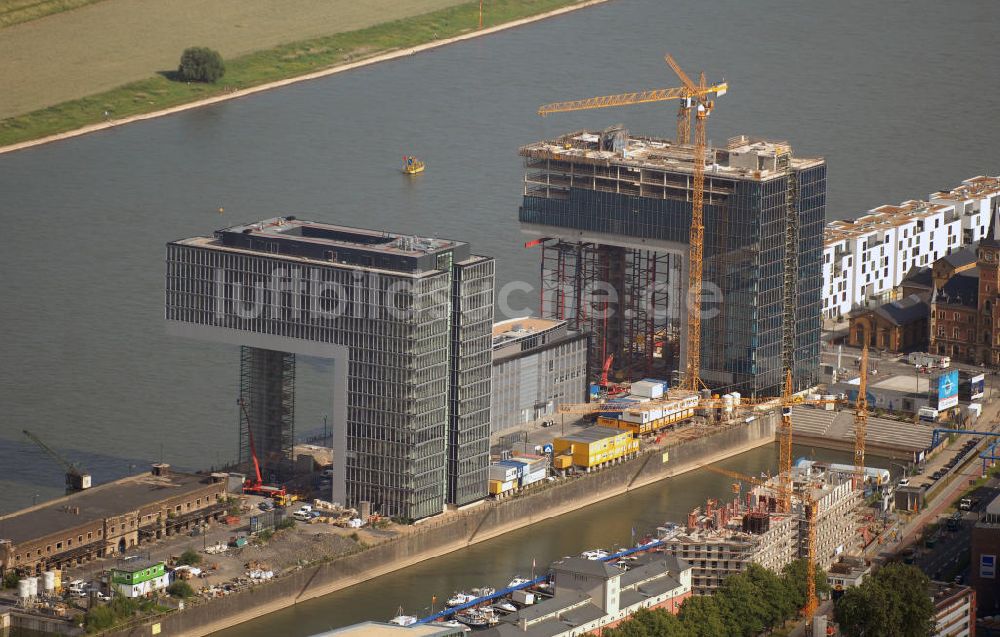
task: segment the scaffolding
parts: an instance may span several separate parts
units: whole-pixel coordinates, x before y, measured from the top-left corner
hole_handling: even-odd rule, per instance
[[[279,479],[289,472],[293,458],[294,430],[295,354],[246,346],[241,346],[240,398],[245,403],[247,418],[240,409],[239,424],[239,463],[244,469],[252,465],[249,436],[251,431],[264,480]]]
[[[570,329],[592,334],[587,366],[593,377],[610,355],[615,354],[615,370],[625,378],[634,379],[644,376],[663,375],[674,365],[678,350],[681,256],[670,253],[560,240],[542,242],[541,275],[541,313],[543,317],[566,320]]]

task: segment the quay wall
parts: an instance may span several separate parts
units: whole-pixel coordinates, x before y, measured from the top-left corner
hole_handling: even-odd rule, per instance
[[[208,601],[196,600],[184,609],[111,634],[115,637],[134,637],[158,634],[169,636],[200,637],[312,598],[318,597],[503,534],[522,527],[578,509],[652,483],[773,442],[777,417],[765,415],[751,422],[666,448],[660,447],[649,450],[630,460],[606,467],[598,471],[542,485],[505,500],[489,501],[419,523],[398,536],[359,552],[316,565],[309,566],[238,593]],[[670,455],[663,461],[664,450]],[[160,624],[155,634],[154,624]]]

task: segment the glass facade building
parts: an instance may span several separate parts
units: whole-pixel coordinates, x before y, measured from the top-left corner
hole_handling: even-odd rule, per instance
[[[382,515],[415,520],[441,512],[447,503],[462,505],[485,497],[487,488],[490,382],[490,329],[493,319],[494,259],[471,254],[467,243],[370,231],[286,218],[277,218],[218,231],[215,236],[178,240],[167,245],[165,316],[170,333],[237,344],[244,348],[243,358],[255,364],[243,369],[244,399],[251,422],[241,424],[241,429],[253,428],[258,455],[267,470],[278,470],[290,422],[289,357],[295,354],[333,359],[331,394],[334,436],[334,479],[332,500],[354,507],[366,500]],[[279,352],[274,356],[248,355],[247,349]]]
[[[706,160],[704,207],[704,287],[701,350],[701,378],[713,388],[762,396],[780,394],[786,368],[792,368],[797,388],[813,385],[819,365],[821,320],[822,248],[826,190],[826,166],[824,160],[795,158],[787,144],[742,138],[732,139],[726,149],[711,149]],[[576,242],[592,246],[605,243],[629,250],[663,250],[687,257],[692,205],[693,158],[690,147],[675,147],[669,141],[649,138],[630,138],[623,152],[603,151],[600,134],[582,132],[521,148],[526,164],[524,196],[518,215],[524,231],[545,241]]]

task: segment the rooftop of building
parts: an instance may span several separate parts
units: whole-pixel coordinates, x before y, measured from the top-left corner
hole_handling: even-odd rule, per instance
[[[543,140],[521,147],[520,154],[527,157],[544,157],[576,163],[589,163],[601,165],[621,165],[683,173],[694,172],[694,155],[692,146],[679,144],[664,138],[630,135],[626,129],[613,128],[602,132],[583,130],[566,134],[552,140]],[[738,136],[730,139],[725,147],[714,147],[706,150],[706,177],[720,176],[732,179],[762,181],[784,175],[787,166],[800,169],[822,164],[824,159],[794,157],[789,142]]]
[[[967,247],[963,247],[948,254],[942,257],[939,261],[952,267],[957,269],[972,265],[977,262],[977,254],[974,249]]]
[[[464,631],[460,628],[444,627],[424,624],[407,626],[401,626],[394,624],[369,621],[357,624],[314,634],[310,637],[347,637],[351,636],[366,637],[448,637],[454,635],[462,635]]]
[[[913,266],[903,277],[901,284],[913,288],[923,288],[930,292],[933,288],[933,273],[931,268],[926,266]]]
[[[975,267],[958,273],[953,276],[939,289],[933,292],[930,303],[939,305],[962,306],[973,309],[978,308],[979,276],[979,267]]]
[[[1000,193],[1000,176],[977,176],[969,179],[963,180],[962,184],[949,190],[942,190],[932,194],[931,198],[959,201],[964,201]]]
[[[123,478],[0,517],[0,539],[11,540],[15,545],[54,534],[64,530],[71,530],[84,524],[123,514],[200,488],[213,482],[210,476],[173,472],[163,476],[155,476],[148,474]]]
[[[572,442],[589,443],[624,434],[624,430],[614,428],[599,426],[594,426],[582,430],[572,434],[568,434],[564,436],[560,436],[560,439]]]
[[[556,582],[557,590],[559,585],[558,572],[564,572],[588,576],[607,578],[623,575],[624,570],[603,560],[592,560],[581,557],[569,557],[552,564],[553,571],[557,572]]]
[[[869,311],[896,326],[904,326],[929,317],[930,309],[929,302],[930,292],[914,293],[902,299],[889,302],[871,309],[863,309],[855,311],[851,314],[863,314]]]
[[[161,560],[156,560],[152,559],[147,555],[137,555],[135,556],[129,556],[118,560],[116,564],[111,570],[127,573],[134,573],[163,564],[165,563]]]
[[[589,600],[590,596],[579,592],[568,599],[578,599],[572,604],[556,603],[560,596],[523,609],[504,618],[500,624],[484,631],[476,632],[484,637],[550,637],[564,634],[573,628],[598,620],[606,615],[602,609],[591,602],[581,604],[580,601]],[[535,623],[527,626],[526,630],[521,630],[516,624],[523,617],[522,613],[529,610],[538,611],[534,618]],[[545,617],[540,621],[536,620]]]
[[[978,176],[963,181],[961,185],[949,190],[944,190],[931,194],[929,199],[946,202],[942,204],[929,201],[909,200],[896,205],[881,205],[855,220],[839,220],[828,223],[825,230],[825,245],[831,245],[845,240],[858,238],[885,229],[898,226],[930,215],[948,210],[951,206],[948,202],[957,202],[980,198],[1000,193],[1000,177]]]
[[[638,557],[638,559],[632,562],[627,570],[619,579],[622,588],[641,582],[655,578],[668,576],[676,583],[680,573],[692,567],[684,560],[667,553],[648,553]],[[670,589],[674,588],[677,584]]]
[[[897,205],[883,205],[873,209],[866,214],[854,220],[836,220],[827,224],[824,234],[824,244],[829,245],[845,240],[855,239],[922,219],[937,213],[953,210],[953,206],[914,200],[909,200]]]
[[[332,263],[393,271],[435,271],[441,268],[435,257],[451,253],[455,262],[463,262],[471,256],[469,243],[449,239],[424,237],[408,234],[358,228],[323,222],[301,220],[293,216],[285,216],[232,226],[215,231],[212,237],[193,237],[176,241],[175,244],[229,251],[237,251],[286,259],[297,259],[328,265]]]
[[[565,320],[543,318],[537,317],[524,317],[509,319],[494,323],[492,330],[493,348],[505,346],[514,342],[551,330],[558,328],[566,324]]]
[[[951,605],[960,598],[970,594],[971,588],[967,586],[936,581],[931,581],[928,586],[929,592],[932,597],[936,610],[945,608]]]

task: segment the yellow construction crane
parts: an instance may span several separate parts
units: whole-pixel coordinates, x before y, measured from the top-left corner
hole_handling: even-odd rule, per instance
[[[792,406],[794,402],[793,380],[791,370],[787,370],[785,387],[782,397],[782,409],[778,440],[779,446],[779,471],[778,478],[783,491],[779,495],[782,512],[790,512],[791,476],[792,458],[793,427],[791,418]]]
[[[856,401],[854,463],[854,488],[863,490],[865,477],[865,452],[867,421],[867,384],[868,362],[868,348],[866,343],[862,350],[859,368],[859,387]]]
[[[787,498],[789,502],[793,494],[799,497],[804,507],[803,516],[807,524],[807,561],[806,565],[807,591],[806,602],[801,612],[806,622],[807,632],[811,630],[812,619],[818,607],[815,584],[816,546],[816,504],[808,490],[808,485],[801,492],[795,493],[792,489],[779,485],[771,484],[763,480],[739,473],[710,465],[706,465],[706,469],[722,475],[767,489],[773,490],[782,500]]]
[[[688,335],[683,387],[696,391],[702,388],[700,377],[700,340],[702,273],[704,234],[703,211],[705,153],[706,149],[706,125],[707,119],[714,107],[713,95],[717,97],[725,94],[728,89],[727,83],[707,85],[704,73],[700,74],[699,83],[695,84],[679,66],[669,54],[664,57],[682,83],[683,87],[651,90],[554,103],[541,106],[537,112],[543,116],[553,113],[621,106],[677,99],[681,100],[677,120],[677,144],[689,145],[690,113],[691,108],[696,109],[695,138],[693,153],[692,215],[689,240],[690,246],[688,304]]]

